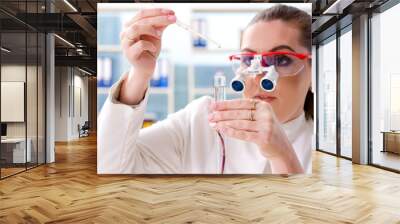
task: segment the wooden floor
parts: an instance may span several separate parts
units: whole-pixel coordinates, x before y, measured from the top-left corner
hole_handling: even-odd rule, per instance
[[[394,169],[399,170],[400,170],[400,154],[397,154],[389,152],[382,152],[377,150],[373,152],[373,160],[374,164],[376,164]]]
[[[146,176],[97,176],[96,171],[96,139],[91,137],[67,144],[57,144],[56,163],[39,167],[0,181],[0,223],[185,223],[356,223],[400,223],[400,175],[368,166],[353,165],[348,161],[318,152],[314,156],[313,175],[307,177],[301,176],[284,177],[280,176],[247,175],[222,177],[218,176]]]
[[[23,168],[1,168],[1,177],[5,177],[21,172],[26,170],[25,167]]]
[[[25,171],[28,169],[31,169],[37,166],[37,164],[35,163],[27,163],[27,164],[25,168],[25,164],[18,164],[18,167],[2,167],[1,170],[1,175],[0,177],[3,178]]]

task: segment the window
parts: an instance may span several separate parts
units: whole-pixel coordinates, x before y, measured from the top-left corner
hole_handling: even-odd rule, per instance
[[[318,88],[317,92],[318,96],[318,134],[317,132],[318,149],[324,151],[332,153],[336,153],[336,40],[336,36],[333,36],[319,46],[318,51]]]
[[[351,25],[343,30],[339,40],[340,42],[340,154],[345,157],[352,158],[352,34]]]
[[[400,33],[393,27],[398,27],[398,21],[400,21],[400,5],[397,5],[381,13],[373,15],[371,22],[372,35],[371,40],[371,56],[372,64],[371,79],[370,118],[372,123],[370,127],[372,145],[371,160],[372,164],[381,166],[397,170],[400,170],[400,105],[399,101],[400,91],[400,68],[398,60],[398,55],[400,51],[400,46],[398,42],[400,38]]]

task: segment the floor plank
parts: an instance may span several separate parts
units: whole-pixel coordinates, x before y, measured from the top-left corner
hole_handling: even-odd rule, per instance
[[[369,166],[354,165],[350,161],[338,158],[319,152],[314,152],[313,174],[309,176],[296,175],[291,177],[260,175],[207,176],[143,176],[97,176],[96,171],[96,138],[93,136],[69,143],[56,143],[56,163],[42,166],[0,181],[0,223],[180,223],[356,223],[400,223],[400,175]]]

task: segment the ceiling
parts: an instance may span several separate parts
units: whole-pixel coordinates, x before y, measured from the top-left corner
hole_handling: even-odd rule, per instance
[[[97,44],[96,37],[97,20],[96,3],[115,2],[133,2],[133,0],[118,1],[114,0],[68,0],[67,2],[64,0],[0,0],[0,24],[2,32],[2,45],[13,50],[15,58],[21,57],[21,55],[32,54],[36,53],[36,39],[31,34],[25,39],[25,31],[30,32],[53,32],[65,40],[74,45],[74,47],[59,38],[55,38],[56,65],[71,65],[78,66],[87,70],[94,74],[96,73],[97,59],[96,48]],[[313,39],[318,39],[319,36],[328,35],[324,33],[338,21],[346,16],[353,16],[360,12],[376,7],[384,3],[387,0],[336,0],[339,4],[335,4],[335,0],[297,0],[289,1],[271,0],[267,1],[259,0],[249,0],[252,2],[272,2],[276,3],[295,2],[300,2],[312,3],[313,21],[312,27]],[[28,48],[25,51],[25,40],[28,44]],[[328,13],[324,13],[329,8],[333,9]],[[198,2],[203,2],[208,0],[199,0]],[[236,1],[239,2],[249,2],[249,1]],[[164,2],[155,0],[154,2]],[[41,49],[42,45],[38,47]]]
[[[68,0],[71,6],[62,0],[0,0],[0,24],[2,32],[2,45],[11,51],[2,59],[12,63],[25,63],[25,55],[29,59],[37,56],[37,51],[42,49],[43,45],[35,43],[44,40],[42,35],[39,39],[35,36],[45,32],[54,32],[59,36],[55,38],[55,43],[56,65],[69,65],[78,66],[88,71],[93,74],[96,74],[96,57],[96,26],[97,20],[96,3],[99,1],[91,0]],[[66,43],[64,40],[72,44]]]

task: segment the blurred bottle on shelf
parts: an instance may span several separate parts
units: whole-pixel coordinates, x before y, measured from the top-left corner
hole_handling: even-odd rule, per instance
[[[157,62],[153,77],[152,78],[150,81],[150,86],[153,87],[168,87],[169,66],[169,62],[168,59],[164,58],[160,58]]]
[[[99,87],[110,87],[112,83],[112,59],[108,57],[99,57],[97,60],[97,64],[98,74],[97,78]]]
[[[156,65],[154,72],[154,73],[151,80],[150,81],[150,86],[153,87],[158,87],[160,84],[160,80],[159,65],[159,60],[157,60]]]
[[[144,128],[148,127],[157,122],[157,114],[153,112],[146,112],[144,116],[144,120],[143,123],[142,128]]]
[[[159,69],[160,73],[160,87],[168,87],[168,83],[169,69],[169,63],[167,59],[165,58],[161,58],[160,61]]]
[[[103,59],[100,57],[98,57],[97,60],[97,80],[98,84],[96,84],[100,87],[102,87],[104,85],[103,82]]]
[[[193,19],[192,23],[193,29],[204,35],[207,35],[207,21],[203,18],[195,18],[197,19]],[[198,36],[193,35],[192,37],[192,41],[193,47],[198,48],[203,48],[207,47],[207,41],[204,39]]]
[[[112,76],[112,59],[108,57],[107,57],[103,59],[103,83],[105,87],[107,87],[111,86]]]

